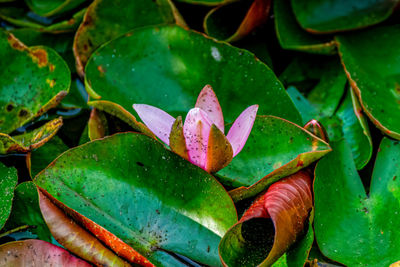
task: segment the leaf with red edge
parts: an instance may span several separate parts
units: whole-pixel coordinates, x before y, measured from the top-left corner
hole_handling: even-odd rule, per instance
[[[48,226],[50,231],[56,240],[67,249],[82,258],[96,265],[103,266],[130,266],[127,262],[123,260],[116,255],[109,249],[104,246],[98,239],[75,222],[59,208],[47,197],[42,192],[38,191],[39,195],[39,203],[42,214],[45,221]]]
[[[71,255],[69,252],[64,249],[45,241],[32,239],[29,240],[10,242],[0,246],[0,266],[35,266],[48,267],[52,266],[85,267],[90,267],[91,265],[84,261]]]
[[[312,207],[311,179],[310,174],[306,171],[300,171],[274,184],[268,189],[266,193],[258,197],[248,210],[243,215],[241,220],[230,229],[221,240],[219,247],[220,258],[225,266],[257,266],[255,265],[269,266],[274,262],[293,244],[303,231],[304,226],[307,222],[308,214]]]

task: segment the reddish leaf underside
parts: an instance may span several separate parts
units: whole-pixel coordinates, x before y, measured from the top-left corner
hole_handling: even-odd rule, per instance
[[[225,266],[248,265],[254,265],[269,266],[277,260],[296,240],[302,232],[312,206],[311,179],[310,174],[306,171],[300,171],[275,183],[268,189],[266,193],[257,198],[251,206],[244,214],[239,222],[231,228],[223,238],[219,246],[220,257]],[[268,229],[272,228],[271,221],[275,230],[274,234]],[[273,241],[272,245],[272,236],[274,236]]]

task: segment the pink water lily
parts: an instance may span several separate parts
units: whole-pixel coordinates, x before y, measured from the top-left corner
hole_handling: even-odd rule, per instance
[[[209,172],[216,172],[224,167],[241,151],[245,144],[252,129],[258,108],[258,105],[253,105],[245,109],[235,121],[226,136],[224,134],[224,121],[221,107],[213,89],[207,84],[199,94],[195,107],[190,110],[187,115],[183,125],[181,117],[175,118],[162,110],[152,106],[144,104],[134,104],[133,107],[141,119],[152,132],[175,152],[188,160],[194,164]]]

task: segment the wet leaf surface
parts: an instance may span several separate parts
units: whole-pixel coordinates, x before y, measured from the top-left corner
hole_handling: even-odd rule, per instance
[[[217,177],[225,184],[239,188],[230,191],[230,195],[235,201],[253,196],[266,189],[269,185],[286,176],[294,173],[320,158],[330,151],[329,145],[300,127],[288,121],[272,116],[258,116],[248,139],[243,149],[232,161],[229,165],[217,173]]]
[[[236,221],[236,213],[232,200],[219,183],[209,174],[166,149],[159,142],[140,134],[124,133],[91,142],[70,150],[57,159],[52,165],[36,177],[34,182],[67,206],[108,230],[136,250],[155,264],[183,265],[174,255],[177,253],[204,264],[219,265],[217,248],[220,238]],[[104,243],[108,241],[100,236],[98,236]]]
[[[352,87],[358,96],[363,109],[373,123],[386,134],[400,140],[400,56],[397,52],[396,48],[400,43],[400,25],[393,26],[384,26],[362,31],[349,35],[343,35],[335,37],[338,43],[339,53],[348,78]]]
[[[353,162],[351,152],[348,146],[344,141],[338,142],[333,145],[333,152],[329,154],[318,163],[315,172],[314,192],[315,196],[315,231],[317,242],[323,254],[331,259],[349,266],[381,266],[388,265],[396,261],[400,256],[397,246],[399,235],[398,229],[399,225],[398,215],[400,211],[399,190],[400,162],[399,164],[400,150],[399,142],[384,138],[381,143],[372,177],[369,194],[366,192]],[[374,247],[369,244],[380,244]],[[330,216],[334,213],[338,216]]]
[[[0,68],[4,70],[0,74],[0,105],[2,108],[0,112],[0,131],[6,134],[10,133],[32,119],[42,114],[51,108],[56,106],[67,93],[70,85],[70,72],[66,64],[58,54],[52,49],[41,46],[37,46],[28,48],[12,35],[0,30],[0,57],[9,59],[0,61]]]
[[[158,107],[174,116],[183,115],[193,106],[200,91],[206,84],[210,84],[218,97],[227,122],[231,122],[247,107],[252,104],[260,103],[258,114],[272,114],[299,123],[299,116],[283,87],[271,70],[248,52],[220,43],[194,32],[185,30],[176,26],[161,26],[159,27],[148,27],[132,31],[112,41],[98,50],[93,55],[86,68],[86,87],[91,97],[114,102],[119,104],[128,111],[132,111],[132,103],[144,103]],[[133,45],[137,45],[135,50],[127,49]],[[158,93],[154,94],[155,89]]]
[[[16,169],[11,167],[7,167],[2,163],[0,163],[0,204],[1,202],[0,211],[0,231],[6,222],[11,212],[13,197],[14,199],[14,190],[18,180],[17,171]]]

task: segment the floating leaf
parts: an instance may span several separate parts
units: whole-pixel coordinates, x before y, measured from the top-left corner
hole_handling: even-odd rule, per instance
[[[400,213],[400,179],[400,146],[399,142],[384,138],[379,148],[372,177],[369,194],[367,194],[353,162],[351,151],[344,141],[333,144],[333,152],[324,157],[317,165],[315,172],[314,192],[315,196],[315,221],[314,225],[317,242],[323,254],[331,259],[349,266],[387,266],[400,258],[400,253],[397,248],[400,239],[398,214]]]
[[[243,149],[232,161],[229,165],[217,173],[218,178],[225,184],[236,187],[242,186],[231,191],[230,194],[234,201],[254,196],[267,188],[267,187],[281,178],[290,175],[307,166],[330,151],[329,145],[325,142],[306,131],[297,125],[277,117],[271,116],[257,116],[252,130],[246,144]]]
[[[175,23],[175,8],[170,0],[165,0],[146,1],[140,0],[115,0],[111,1],[99,0],[95,0],[89,7],[83,21],[76,34],[74,42],[74,52],[76,59],[78,72],[83,78],[85,66],[91,54],[101,45],[132,29],[150,25],[155,25],[165,23]]]
[[[88,261],[98,266],[130,266],[129,264],[117,256],[92,235],[76,223],[59,208],[54,204],[44,194],[39,191],[36,192],[39,194],[39,203],[41,212],[46,223],[55,239],[64,247],[75,254]]]
[[[272,185],[266,193],[257,198],[247,211],[243,215],[239,222],[232,227],[225,235],[222,239],[219,248],[220,257],[225,266],[270,266],[293,244],[302,232],[312,206],[311,179],[310,174],[306,171],[300,171]],[[270,228],[276,229],[271,231]]]
[[[264,23],[268,18],[271,5],[271,0],[254,0],[253,2],[247,1],[240,1],[225,5],[221,5],[211,10],[204,19],[204,27],[205,31],[208,35],[220,40],[223,40],[227,42],[235,42],[249,34],[256,28]]]
[[[66,64],[56,52],[49,48],[38,46],[28,48],[11,34],[0,31],[0,57],[8,59],[0,61],[0,67],[3,71],[0,74],[0,105],[2,109],[0,112],[0,132],[7,134],[11,132],[37,116],[41,115],[49,109],[56,106],[67,93],[70,85],[70,72]]]
[[[25,0],[25,2],[29,7],[32,11],[41,16],[46,17],[57,15],[68,12],[69,11],[77,7],[84,2],[86,1],[84,0]]]
[[[200,91],[206,84],[210,84],[219,98],[226,122],[231,122],[239,115],[242,110],[252,104],[260,103],[259,114],[272,114],[295,122],[299,122],[299,115],[281,84],[271,70],[247,51],[235,48],[224,43],[220,43],[192,31],[188,31],[176,26],[145,27],[132,31],[110,42],[96,51],[91,58],[86,67],[86,87],[91,97],[114,102],[119,104],[125,109],[130,111],[133,103],[143,103],[158,107],[174,116],[183,115],[193,106]]]
[[[348,35],[342,35],[336,37],[341,58],[348,78],[352,87],[355,91],[359,98],[364,111],[375,125],[386,134],[396,139],[400,139],[400,56],[396,48],[400,45],[400,25],[384,26],[362,31]]]
[[[382,22],[391,15],[398,3],[398,0],[371,0],[367,1],[351,0],[291,0],[292,6],[297,20],[302,27],[308,31],[314,33],[323,33],[344,31],[362,28]]]
[[[24,153],[40,147],[53,137],[62,126],[62,117],[51,121],[38,128],[26,133],[14,136],[10,136],[6,134],[0,133],[0,154],[6,154],[16,152]]]
[[[235,208],[229,196],[219,183],[209,174],[166,149],[157,141],[141,134],[129,133],[122,133],[94,141],[69,150],[63,154],[44,171],[35,178],[35,183],[52,195],[59,201],[100,226],[92,229],[100,240],[111,247],[110,241],[104,233],[105,228],[155,264],[181,265],[178,259],[172,256],[176,253],[207,265],[220,265],[217,249],[220,239],[224,234],[237,220]]]
[[[336,44],[331,36],[315,36],[305,31],[299,26],[292,10],[290,0],[280,0],[278,1],[274,1],[274,7],[275,25],[278,39],[283,49],[296,50],[316,54],[336,54]]]
[[[56,266],[83,267],[90,267],[91,265],[84,261],[74,256],[64,249],[45,241],[32,239],[28,240],[11,242],[1,245],[0,246],[0,265],[5,266],[27,266],[27,264],[33,266],[41,266],[45,267]]]
[[[8,218],[11,212],[12,202],[14,195],[14,190],[18,180],[17,170],[11,167],[10,168],[6,167],[3,163],[0,163],[0,231],[4,225]]]
[[[15,196],[13,202],[13,208],[10,216],[3,230],[11,230],[18,227],[25,225],[29,226],[28,231],[33,234],[36,235],[39,239],[50,242],[52,241],[51,234],[42,216],[39,206],[39,202],[37,190],[35,185],[31,182],[25,182],[18,185],[15,190]]]
[[[107,120],[103,112],[98,110],[94,108],[95,109],[92,109],[88,123],[88,135],[90,140],[93,140],[105,137],[107,135],[108,131],[108,127]]]

